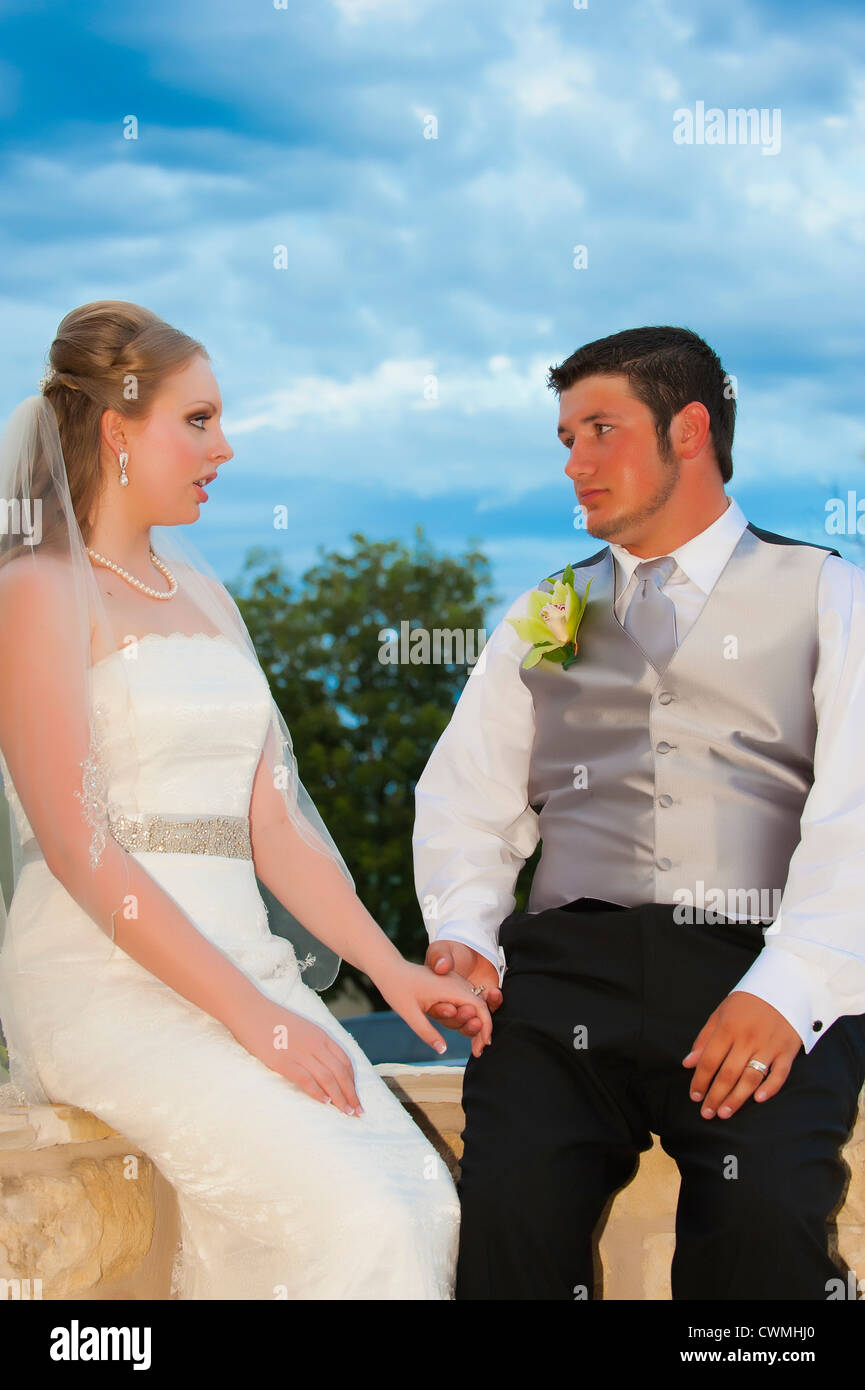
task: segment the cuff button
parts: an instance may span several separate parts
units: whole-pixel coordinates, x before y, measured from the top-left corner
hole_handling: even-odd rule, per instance
[[[817,1020],[812,1023],[812,1028],[814,1032],[820,1032],[823,1026],[822,1021]]]

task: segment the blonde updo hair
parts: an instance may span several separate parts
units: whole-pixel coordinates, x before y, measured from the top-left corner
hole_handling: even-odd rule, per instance
[[[132,419],[146,421],[165,377],[184,367],[196,353],[211,359],[201,343],[165,322],[150,310],[129,301],[106,300],[87,303],[68,312],[59,325],[48,354],[46,371],[39,385],[55,410],[73,508],[85,542],[89,542],[89,517],[103,485],[100,468],[101,418],[105,409],[112,409]]]

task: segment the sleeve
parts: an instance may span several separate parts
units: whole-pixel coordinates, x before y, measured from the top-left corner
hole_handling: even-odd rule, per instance
[[[801,815],[801,838],[792,856],[777,918],[766,931],[764,948],[735,988],[754,994],[776,1007],[798,1032],[808,1053],[839,1015],[865,1013],[865,769],[861,733],[865,725],[865,577],[857,567],[831,554],[824,562],[819,583],[819,653],[813,688],[817,721],[813,783]]]
[[[538,817],[528,803],[528,778],[534,734],[534,709],[531,694],[519,675],[519,666],[530,646],[504,618],[492,633],[469,676],[450,721],[436,745],[416,787],[413,844],[416,890],[431,943],[442,938],[464,943],[481,953],[498,968],[500,985],[507,965],[498,941],[498,927],[515,906],[514,887],[520,869],[538,844]],[[524,615],[529,590],[514,601],[505,618]]]

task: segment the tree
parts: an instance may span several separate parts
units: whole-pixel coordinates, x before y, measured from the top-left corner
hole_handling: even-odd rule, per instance
[[[435,629],[463,634],[468,661],[478,656],[484,641],[484,609],[497,599],[490,591],[490,563],[476,547],[459,556],[437,555],[417,525],[412,547],[397,541],[374,542],[355,532],[350,553],[318,551],[320,558],[295,588],[284,572],[280,552],[257,547],[248,553],[240,579],[229,587],[245,619],[275,699],[291,732],[299,773],[352,873],[360,899],[406,957],[421,961],[429,941],[413,886],[412,842],[415,785],[437,739],[447,724],[471,667],[458,659],[458,640],[450,652],[444,639],[436,661]],[[402,653],[393,641],[390,655],[411,656],[411,643],[419,656],[422,633],[431,641],[427,661],[384,661],[388,639],[402,634]],[[368,976],[344,962],[341,972],[356,980],[376,1008],[388,1007]]]

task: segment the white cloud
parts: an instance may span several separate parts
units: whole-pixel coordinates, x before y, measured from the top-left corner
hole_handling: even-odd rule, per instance
[[[486,71],[486,84],[509,104],[514,103],[528,117],[542,117],[551,111],[564,109],[572,115],[588,106],[595,97],[595,66],[584,54],[563,45],[560,36],[551,26],[510,21],[506,18],[504,28],[511,42],[512,52],[508,58],[491,64]]]
[[[170,215],[175,226],[180,215],[194,216],[201,201],[213,197],[219,199],[248,197],[253,190],[249,179],[242,175],[186,166],[169,167],[148,156],[137,142],[130,142],[129,159],[104,159],[104,146],[51,157],[27,153],[13,158],[7,169],[0,196],[0,207],[19,210],[25,197],[34,210],[54,202],[56,207],[79,218],[90,213],[97,218],[108,238],[127,222],[132,235],[144,212],[147,228],[157,224],[165,213]],[[121,214],[105,216],[109,203]],[[56,217],[48,232],[63,224]],[[159,141],[155,131],[149,138]]]
[[[289,430],[311,419],[327,430],[343,429],[347,424],[366,425],[375,418],[410,419],[408,412],[429,409],[430,402],[425,395],[425,387],[432,377],[435,383],[437,407],[448,414],[467,416],[483,413],[523,416],[526,412],[549,404],[549,394],[545,387],[546,359],[537,358],[518,366],[505,356],[491,357],[485,370],[451,366],[440,369],[432,358],[384,360],[369,372],[353,374],[346,379],[307,375],[295,378],[289,388],[273,390],[263,396],[251,413],[225,420],[226,433],[239,436],[262,430]]]
[[[420,7],[411,0],[333,0],[335,10],[351,24],[359,24],[370,18],[394,20],[409,22],[417,17]]]

